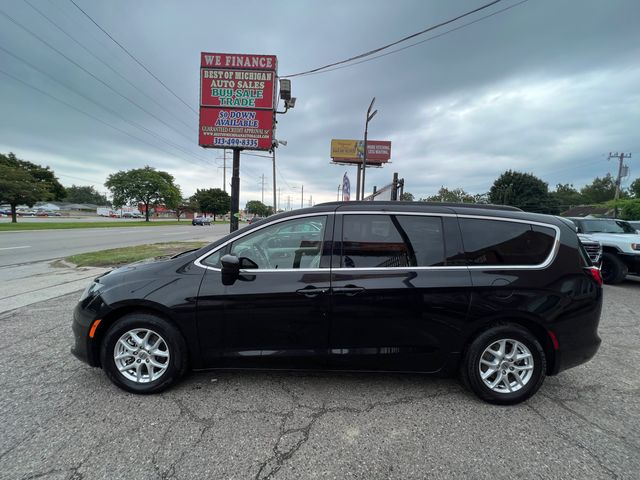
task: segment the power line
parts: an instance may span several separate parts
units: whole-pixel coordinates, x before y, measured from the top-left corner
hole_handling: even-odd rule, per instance
[[[98,122],[122,133],[131,138],[135,139],[171,156],[183,160],[191,161],[190,160],[179,157],[172,153],[159,147],[158,146],[117,127],[89,113],[84,111],[65,101],[60,99],[55,96],[44,91],[25,82],[19,78],[5,71],[0,69],[0,73],[27,87],[60,103]]]
[[[83,181],[89,183],[102,185],[104,183],[93,180],[86,179],[69,175],[56,172],[57,176],[70,178]]]
[[[57,53],[78,68],[106,87],[117,95],[134,105],[176,133],[191,141],[191,139],[182,133],[177,131],[173,127],[126,96],[119,92],[101,79],[86,69],[69,57],[23,25],[0,9],[0,14],[31,35],[49,48]]]
[[[438,24],[428,27],[420,31],[402,38],[396,41],[374,49],[346,59],[309,70],[293,74],[283,76],[280,78],[290,78],[317,72],[328,68],[347,63],[363,58],[367,57],[401,43],[456,21],[460,19],[478,12],[498,3],[503,0],[494,0],[486,4]]]
[[[79,41],[75,38],[38,8],[32,4],[30,0],[22,0],[26,3],[41,16],[45,19],[90,55],[97,60],[141,94],[143,95],[187,128],[191,130],[192,127],[175,116],[162,104],[150,96],[114,68],[95,54]]]
[[[504,12],[527,2],[529,0],[522,0],[517,3],[501,9],[459,26],[432,36],[420,41],[382,54],[356,62],[355,62],[316,72],[303,74],[298,74],[301,76],[307,76],[320,74],[351,67],[387,56],[439,38],[451,33],[462,29],[486,19]]]
[[[104,29],[87,13],[73,0],[69,1],[98,28],[106,35],[132,59],[176,98],[198,116],[198,112],[180,97],[161,80],[154,74],[140,61]]]
[[[77,91],[65,83],[35,66],[26,60],[5,49],[4,47],[0,46],[0,50],[28,66],[42,75],[50,79],[77,95],[110,113],[128,124],[137,128],[154,137],[184,154],[192,156],[197,159],[206,163],[208,163],[206,158],[192,153],[180,145],[168,140],[149,129],[133,121],[129,120],[115,111],[107,107],[85,95]]]

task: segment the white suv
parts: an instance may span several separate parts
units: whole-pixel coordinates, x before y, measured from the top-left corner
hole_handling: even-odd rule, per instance
[[[634,227],[624,220],[587,217],[585,218],[570,218],[576,225],[579,233],[588,235],[601,243],[603,248],[602,265],[602,276],[605,283],[612,284],[622,283],[627,274],[633,274],[640,275],[640,236]]]

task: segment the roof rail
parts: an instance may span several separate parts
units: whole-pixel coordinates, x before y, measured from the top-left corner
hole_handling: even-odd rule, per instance
[[[316,204],[316,206],[349,205],[388,205],[392,206],[395,205],[418,206],[422,205],[431,206],[458,207],[495,210],[514,211],[522,211],[522,209],[513,206],[489,204],[461,203],[447,202],[431,202],[409,201],[351,201],[345,202],[335,201]]]

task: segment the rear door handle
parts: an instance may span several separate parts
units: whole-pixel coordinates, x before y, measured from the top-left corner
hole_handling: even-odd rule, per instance
[[[296,294],[302,295],[308,298],[313,298],[321,294],[327,293],[328,289],[326,288],[318,288],[311,286],[307,286],[307,287],[300,289],[296,290]]]
[[[362,287],[358,287],[354,285],[348,285],[344,287],[333,288],[332,291],[334,294],[350,296],[353,296],[366,290]]]

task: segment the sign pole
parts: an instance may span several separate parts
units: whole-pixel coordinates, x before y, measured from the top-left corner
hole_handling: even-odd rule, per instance
[[[238,230],[239,222],[239,193],[240,181],[239,177],[240,165],[240,148],[233,148],[233,160],[232,169],[231,188],[230,229],[230,233]]]
[[[360,200],[360,193],[361,187],[360,189],[361,183],[361,165],[359,162],[357,165],[357,179],[356,184],[357,182],[356,195],[356,201]]]

